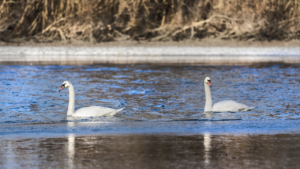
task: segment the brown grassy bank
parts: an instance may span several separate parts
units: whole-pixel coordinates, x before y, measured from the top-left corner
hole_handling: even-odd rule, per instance
[[[114,41],[137,40],[162,41],[178,41],[186,39],[200,39],[210,37],[223,39],[252,40],[264,41],[265,40],[285,40],[298,39],[300,36],[300,0],[0,0],[0,40],[7,42],[20,42],[30,40],[41,42],[63,41],[70,42],[77,41],[100,42]]]

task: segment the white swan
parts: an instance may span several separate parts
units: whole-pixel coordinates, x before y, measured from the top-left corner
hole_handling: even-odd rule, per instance
[[[212,86],[211,83],[210,77],[206,77],[204,81],[205,94],[206,98],[206,102],[204,110],[206,112],[232,112],[245,111],[249,111],[256,107],[250,107],[250,109],[247,105],[236,102],[231,100],[227,100],[219,102],[218,102],[213,105],[210,88]]]
[[[72,84],[69,82],[67,81],[63,82],[63,83],[59,92],[65,88],[68,88],[69,90],[69,102],[67,114],[69,116],[82,117],[101,116],[113,116],[118,112],[122,111],[125,108],[118,109],[118,110],[110,108],[100,107],[102,106],[97,106],[85,107],[80,109],[75,112],[74,113],[75,107],[75,97],[74,88]]]

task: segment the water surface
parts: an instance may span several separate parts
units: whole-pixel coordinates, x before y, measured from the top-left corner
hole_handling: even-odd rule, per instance
[[[0,167],[3,168],[229,168],[298,168],[300,163],[299,159],[300,153],[300,135],[287,134],[265,135],[215,135],[208,133],[202,135],[172,134],[164,133],[166,134],[155,134],[103,135],[77,136],[71,133],[65,137],[45,137],[20,139],[0,139]]]
[[[245,67],[231,66],[223,67],[203,66],[185,67],[147,66],[143,65],[133,66],[105,66],[97,65],[93,66],[0,66],[1,91],[2,95],[0,106],[1,117],[0,123],[55,123],[65,121],[68,102],[68,91],[57,92],[63,81],[67,80],[74,84],[76,96],[76,109],[87,106],[97,105],[114,108],[126,107],[125,111],[118,115],[118,120],[133,120],[156,121],[169,120],[173,121],[184,120],[256,120],[295,120],[300,119],[298,110],[299,104],[298,85],[300,81],[299,77],[300,67],[296,66],[277,65],[265,67]],[[210,76],[213,84],[212,93],[214,102],[231,99],[245,104],[249,106],[258,106],[253,111],[240,113],[216,113],[208,114],[203,112],[205,102],[203,81],[206,76]],[[87,118],[87,122],[96,118]]]
[[[300,65],[277,65],[245,67],[235,66],[214,67],[210,66],[177,67],[141,65],[105,66],[101,65],[85,66],[2,66],[0,68],[0,168],[72,168],[167,168],[214,168],[295,168],[299,167],[300,137],[299,97],[298,93]],[[68,104],[68,89],[58,93],[60,86],[65,79],[74,84],[76,96],[76,109],[87,106],[99,105],[118,109],[124,107],[126,109],[114,117],[98,117],[74,118],[66,116]],[[214,102],[231,99],[256,108],[251,111],[243,112],[203,113],[205,99],[203,81],[206,76],[210,76],[212,80],[212,96]]]

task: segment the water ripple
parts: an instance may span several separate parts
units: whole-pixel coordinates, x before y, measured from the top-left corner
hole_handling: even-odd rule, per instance
[[[120,120],[149,121],[217,121],[232,120],[291,119],[300,119],[298,110],[299,104],[298,85],[300,81],[298,75],[300,71],[300,66],[275,65],[264,67],[216,66],[194,66],[178,67],[142,65],[134,66],[129,65],[113,66],[102,65],[86,66],[8,66],[2,65],[0,69],[0,90],[2,95],[0,106],[0,123],[48,123],[65,122],[68,103],[68,91],[58,92],[59,87],[63,81],[68,80],[74,84],[76,96],[76,109],[82,107],[96,105],[114,108],[126,107],[126,109],[115,118]],[[214,86],[211,90],[214,102],[230,99],[252,106],[258,107],[250,112],[234,113],[217,113],[207,114],[203,113],[205,99],[203,85],[203,80],[206,76],[210,76]],[[84,121],[100,121],[104,118],[84,118]]]

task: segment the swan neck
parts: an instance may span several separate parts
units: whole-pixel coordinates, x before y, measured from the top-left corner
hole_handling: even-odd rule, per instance
[[[204,110],[205,112],[210,111],[212,111],[212,103],[213,105],[212,100],[210,86],[204,82],[205,93],[206,101]]]
[[[69,88],[69,102],[67,115],[70,116],[68,115],[73,115],[75,110],[75,98],[74,87],[71,85]]]

